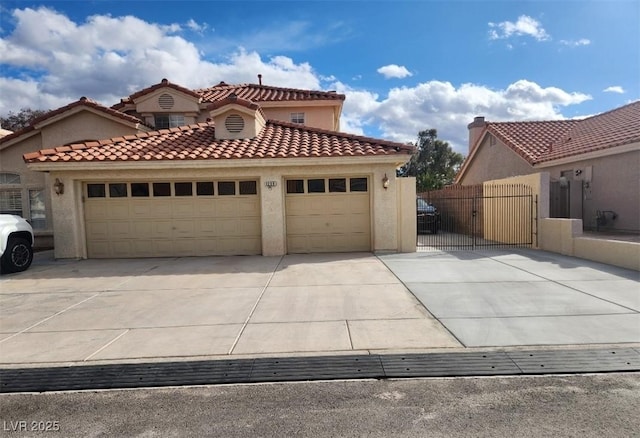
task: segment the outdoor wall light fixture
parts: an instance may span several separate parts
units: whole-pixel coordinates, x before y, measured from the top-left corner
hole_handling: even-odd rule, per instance
[[[277,181],[271,180],[265,182],[265,186],[271,190],[272,188],[277,186]]]
[[[56,178],[54,183],[53,186],[56,194],[59,195],[63,194],[64,192],[64,184],[60,179]]]
[[[389,177],[388,179],[386,172],[382,180],[383,188],[386,190],[389,186]]]

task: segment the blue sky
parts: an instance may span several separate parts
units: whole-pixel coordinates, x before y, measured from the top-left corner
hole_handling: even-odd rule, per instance
[[[131,93],[165,79],[194,89],[224,81],[228,83],[256,82],[260,72],[266,85],[333,90],[346,94],[341,127],[345,131],[404,142],[414,140],[419,130],[437,128],[440,138],[450,142],[457,151],[467,152],[467,125],[478,114],[492,121],[558,119],[586,116],[612,109],[640,98],[640,1],[601,1],[280,1],[43,1],[39,2],[3,0],[0,7],[0,115],[25,107],[53,109],[86,95],[108,106]]]

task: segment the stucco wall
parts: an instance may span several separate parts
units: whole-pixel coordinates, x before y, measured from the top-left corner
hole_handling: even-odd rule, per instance
[[[72,115],[42,128],[42,148],[48,148],[86,140],[97,140],[138,133],[137,129],[99,115],[90,111],[86,110]]]
[[[290,122],[290,113],[301,112],[305,113],[305,125],[321,129],[332,130],[338,130],[339,126],[335,126],[334,119],[336,108],[331,106],[319,107],[313,107],[305,106],[297,107],[293,106],[284,108],[278,107],[267,107],[263,106],[263,110],[267,119],[272,119]]]
[[[103,182],[114,181],[157,180],[161,178],[167,180],[191,180],[205,178],[254,178],[259,180],[259,194],[261,198],[263,255],[278,255],[286,253],[286,232],[284,200],[285,178],[303,176],[368,177],[372,216],[372,250],[376,252],[395,252],[400,250],[402,227],[397,209],[399,204],[398,195],[403,192],[396,187],[398,183],[395,177],[395,164],[357,162],[365,160],[344,160],[338,159],[335,164],[320,164],[283,166],[208,168],[176,169],[165,166],[161,169],[138,169],[111,171],[107,170],[64,171],[51,173],[51,178],[59,178],[65,183],[65,193],[61,195],[52,195],[55,233],[55,258],[87,258],[84,228],[84,216],[82,200],[82,181],[98,181]],[[390,181],[389,188],[385,190],[381,182],[386,173]],[[278,185],[270,190],[264,186],[266,181],[276,181]],[[415,224],[411,231],[415,242]],[[413,203],[416,195],[412,195]]]
[[[397,208],[398,216],[398,239],[399,237],[398,248],[398,252],[415,252],[417,248],[417,234],[416,197],[416,181],[415,177],[408,177],[404,178],[398,178],[395,180],[397,185],[397,196],[398,204]]]
[[[585,228],[593,230],[596,226],[596,210],[608,210],[615,211],[618,219],[605,225],[604,229],[622,230],[640,232],[640,150],[630,152],[546,167],[539,169],[549,172],[552,180],[559,180],[562,171],[569,171],[573,174],[571,184],[578,188],[575,192],[578,201],[575,208],[579,210],[575,216],[572,211],[572,217],[581,217]],[[575,170],[581,170],[580,175],[575,176]]]
[[[505,178],[521,175],[527,175],[535,172],[532,166],[512,150],[496,139],[495,144],[491,145],[491,136],[486,136],[483,142],[479,147],[473,159],[459,183],[465,185],[479,184],[489,180]]]
[[[582,224],[580,220],[570,219],[547,218],[540,221],[540,249],[622,267],[640,271],[640,243],[634,242],[619,241],[585,237],[582,233]]]

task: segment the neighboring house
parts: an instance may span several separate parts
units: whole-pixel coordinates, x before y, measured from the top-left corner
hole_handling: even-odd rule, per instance
[[[396,180],[395,169],[408,161],[413,151],[413,146],[337,132],[344,94],[254,85],[229,85],[222,83],[208,89],[190,90],[165,81],[135,93],[108,109],[84,99],[48,114],[33,126],[13,135],[11,142],[0,139],[3,156],[3,170],[20,176],[20,185],[28,179],[45,192],[47,226],[54,228],[55,258],[94,258],[244,254],[280,255],[287,253],[341,251],[415,251],[415,182],[411,179]],[[102,120],[73,120],[74,108],[94,106],[91,116],[100,113],[123,122],[127,125],[105,134]],[[30,141],[32,131],[46,132],[43,123],[58,132],[76,135],[76,141],[62,135],[41,135]],[[13,159],[18,151],[23,162],[4,165],[4,155]]]
[[[26,128],[0,138],[0,213],[18,214],[31,221],[35,230],[37,247],[51,247],[53,243],[53,223],[51,219],[51,189],[48,174],[29,170],[21,157],[27,153],[68,144],[140,133],[156,128],[167,128],[205,122],[210,116],[210,106],[231,96],[249,99],[260,104],[267,119],[276,119],[334,131],[338,131],[340,114],[345,96],[334,92],[302,90],[265,86],[261,84],[230,85],[223,83],[202,90],[189,90],[164,79],[159,83],[135,93],[110,108],[101,105],[84,97],[77,101],[52,111],[35,120]]]
[[[7,213],[19,215],[29,220],[32,224],[36,238],[36,245],[42,247],[52,247],[53,224],[51,220],[51,200],[48,177],[46,173],[30,171],[23,159],[23,154],[55,146],[119,135],[135,134],[150,129],[146,127],[136,118],[106,107],[83,97],[77,101],[50,112],[38,118],[25,128],[0,138],[0,213]]]
[[[486,181],[541,172],[549,172],[551,179],[551,216],[582,219],[585,230],[602,228],[640,233],[640,100],[611,111],[580,120],[543,121],[537,122],[486,122],[483,117],[477,117],[469,126],[469,154],[456,177],[455,183],[465,185],[477,184]]]

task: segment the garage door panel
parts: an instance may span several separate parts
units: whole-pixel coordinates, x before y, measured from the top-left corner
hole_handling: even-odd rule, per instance
[[[85,216],[88,256],[92,258],[188,256],[204,255],[260,254],[262,248],[259,195],[199,196],[195,193],[191,196],[171,196],[140,198],[128,197],[110,198],[107,190],[107,196],[89,199],[85,204]]]
[[[333,192],[331,193],[295,193],[287,194],[285,199],[286,213],[287,249],[289,253],[330,252],[369,251],[371,247],[371,235],[370,196],[369,192]]]

